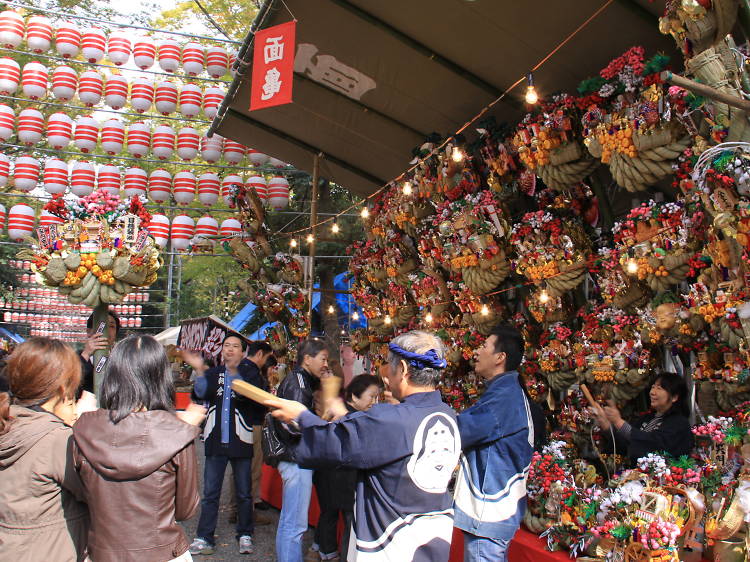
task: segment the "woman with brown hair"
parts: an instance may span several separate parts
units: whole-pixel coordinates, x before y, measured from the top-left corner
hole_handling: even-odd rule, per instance
[[[86,505],[80,502],[83,498],[83,487],[73,463],[72,450],[73,442],[71,426],[76,420],[75,397],[81,378],[80,361],[74,350],[60,341],[46,338],[33,338],[18,346],[8,359],[6,369],[9,391],[0,394],[0,559],[18,562],[48,560],[65,562],[85,560],[89,517]]]

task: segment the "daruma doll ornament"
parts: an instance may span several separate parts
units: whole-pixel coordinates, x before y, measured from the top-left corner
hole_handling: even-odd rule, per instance
[[[16,117],[13,109],[9,106],[4,104],[0,104],[0,140],[6,141],[14,134]]]
[[[185,250],[189,248],[191,239],[194,237],[195,223],[193,219],[186,215],[178,215],[173,218],[170,234],[172,248],[179,251]]]
[[[57,25],[55,33],[55,40],[56,50],[59,55],[64,58],[72,58],[78,55],[80,49],[81,37],[81,33],[77,25],[69,21],[63,22]]]
[[[173,73],[179,68],[181,52],[180,45],[175,40],[169,39],[159,41],[158,48],[158,60],[160,68],[164,71],[169,73]]]
[[[73,132],[73,121],[71,117],[66,114],[58,111],[50,116],[47,123],[47,141],[49,145],[58,150],[62,150],[67,148],[72,140]]]
[[[217,236],[219,233],[219,225],[217,220],[209,215],[205,215],[198,219],[195,230],[195,236],[198,238],[206,238],[212,236]]]
[[[150,37],[141,37],[136,40],[133,49],[133,55],[136,66],[144,70],[152,67],[155,61],[156,53],[156,46]]]
[[[111,74],[106,81],[104,92],[105,100],[105,104],[113,109],[118,110],[124,107],[127,103],[128,87],[128,81],[124,76],[116,74]]]
[[[110,61],[117,66],[120,66],[128,62],[132,52],[132,45],[128,34],[123,31],[118,30],[112,32],[109,37],[107,51],[107,55]]]
[[[81,116],[76,121],[75,125],[74,144],[82,153],[89,153],[95,150],[98,140],[100,128],[99,122],[91,116]]]
[[[52,93],[55,98],[64,102],[71,100],[75,95],[78,85],[78,75],[72,68],[66,65],[62,65],[55,68],[52,72]]]
[[[78,96],[81,102],[88,107],[92,107],[100,102],[103,94],[104,86],[104,80],[99,72],[92,70],[87,70],[80,75],[78,89]]]
[[[70,191],[75,195],[81,197],[85,197],[93,192],[96,182],[96,172],[93,164],[87,161],[76,161],[73,165],[70,175]]]
[[[169,233],[170,225],[169,220],[164,214],[154,214],[146,227],[149,232],[154,239],[155,243],[162,248],[166,247],[169,240]]]
[[[28,155],[17,157],[14,164],[14,188],[23,192],[29,192],[36,188],[39,181],[41,165],[37,159]]]
[[[67,190],[68,184],[68,168],[67,163],[57,158],[50,158],[45,164],[43,179],[44,188],[49,193],[54,195],[63,193]]]
[[[264,177],[260,175],[253,175],[247,180],[246,187],[249,189],[253,189],[261,200],[264,201],[268,198],[268,186],[266,181]]]
[[[195,175],[191,172],[184,170],[174,174],[173,185],[173,199],[180,205],[186,205],[192,202],[195,198],[196,182]]]
[[[102,189],[111,194],[115,195],[119,195],[121,187],[121,172],[119,167],[111,165],[103,165],[99,167],[97,185],[98,189]]]
[[[172,177],[170,173],[163,169],[157,169],[152,171],[149,177],[148,185],[149,195],[152,200],[157,203],[163,203],[170,200],[172,185]]]
[[[177,139],[177,154],[182,160],[187,161],[194,159],[198,153],[200,145],[200,137],[196,129],[189,127],[184,127],[178,132]]]
[[[201,137],[200,145],[201,149],[201,157],[207,162],[212,163],[219,162],[222,153],[224,137],[215,134],[210,139],[205,135]]]
[[[200,44],[193,42],[187,42],[182,49],[182,65],[185,72],[188,76],[196,76],[202,72],[203,72],[205,63],[205,53],[203,48]]]
[[[154,104],[157,112],[166,116],[176,111],[178,98],[178,93],[177,88],[173,82],[167,80],[158,83],[155,92],[155,102]]]
[[[45,99],[47,91],[49,74],[48,68],[36,61],[32,61],[24,65],[21,81],[21,88],[24,96],[34,100]]]
[[[232,165],[237,165],[244,159],[246,148],[241,144],[235,141],[228,139],[224,140],[224,158],[226,162]]]
[[[42,210],[39,217],[39,222],[40,226],[49,226],[55,224],[64,224],[65,220],[45,210]]]
[[[190,118],[195,117],[200,113],[202,100],[202,92],[200,88],[193,84],[185,84],[181,89],[179,98],[180,108],[180,113],[184,116]]]
[[[148,182],[148,176],[146,171],[138,167],[132,167],[125,170],[123,187],[124,187],[125,196],[129,198],[135,196],[145,196]]]
[[[107,45],[106,37],[104,32],[101,28],[94,26],[90,26],[83,30],[81,42],[81,48],[83,59],[90,63],[99,63],[104,57]]]
[[[101,144],[102,148],[107,154],[112,155],[119,154],[123,149],[125,134],[125,128],[122,122],[116,119],[109,119],[103,123],[101,134]]]
[[[32,108],[27,108],[18,113],[17,126],[17,135],[20,142],[28,146],[31,146],[39,142],[44,132],[44,119],[41,112]]]
[[[49,50],[53,34],[51,20],[45,16],[36,14],[29,17],[26,24],[26,41],[27,45],[31,51],[37,54],[43,53]]]
[[[207,206],[215,204],[218,199],[220,188],[220,180],[218,175],[212,172],[207,172],[200,175],[198,179],[198,198],[201,203]]]
[[[143,113],[150,110],[154,100],[155,90],[153,81],[143,77],[139,77],[134,80],[132,84],[130,102],[132,108],[139,113]]]
[[[128,129],[127,140],[127,149],[130,154],[137,158],[141,158],[147,155],[149,151],[151,142],[151,132],[149,127],[143,122],[137,122],[130,125]]]
[[[0,59],[0,95],[12,95],[16,93],[19,87],[21,71],[17,62],[10,58],[5,57]]]
[[[233,186],[242,186],[243,182],[242,177],[236,174],[227,174],[223,179],[221,184],[222,192],[222,196],[225,202],[228,206],[233,207],[234,203],[232,198],[231,193]]]
[[[207,49],[206,54],[206,70],[210,76],[217,79],[223,77],[228,72],[229,58],[228,52],[223,47],[217,46],[212,46]]]
[[[10,161],[8,157],[4,154],[0,152],[0,187],[3,187],[7,185],[10,173]],[[3,210],[4,213],[4,207]]]
[[[0,45],[8,49],[14,49],[20,45],[23,39],[25,30],[24,20],[20,14],[11,10],[7,10],[0,13]]]
[[[213,119],[216,115],[219,107],[225,96],[224,90],[214,86],[210,86],[203,91],[203,111],[205,116],[209,119]]]
[[[280,210],[288,206],[289,200],[289,187],[288,182],[284,177],[278,176],[274,176],[268,183],[268,200],[269,206],[276,210]]]
[[[219,232],[220,236],[230,237],[239,235],[242,231],[242,226],[239,220],[233,218],[229,218],[224,220],[221,224]]]
[[[165,125],[160,125],[155,128],[152,137],[152,154],[161,160],[168,160],[172,155],[174,150],[175,140],[175,133],[172,127]]]
[[[254,166],[262,166],[268,162],[269,158],[267,155],[256,150],[251,148],[247,148],[247,154],[249,159]]]
[[[19,204],[11,207],[8,216],[8,235],[13,241],[21,242],[25,237],[30,236],[34,229],[35,213],[33,208],[24,204]]]

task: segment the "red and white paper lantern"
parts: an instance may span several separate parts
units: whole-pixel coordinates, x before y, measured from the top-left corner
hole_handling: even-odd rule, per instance
[[[119,195],[121,187],[121,172],[119,167],[112,165],[101,165],[98,170],[97,187],[104,190],[109,193],[115,195]]]
[[[209,75],[214,78],[221,78],[228,72],[229,56],[227,51],[223,47],[217,46],[212,46],[207,49],[206,54],[206,69]]]
[[[128,87],[128,81],[124,76],[117,74],[111,74],[107,79],[104,91],[105,100],[105,104],[113,109],[118,110],[124,107],[127,103]]]
[[[6,209],[4,205],[0,204],[0,231],[1,231],[5,228],[6,216]]]
[[[219,225],[217,220],[209,215],[205,215],[198,219],[195,230],[195,234],[196,238],[204,238],[212,236],[217,236],[219,233]]]
[[[172,127],[165,125],[159,125],[154,130],[152,137],[152,154],[161,160],[168,160],[173,154],[175,143],[175,132]]]
[[[155,107],[157,112],[166,116],[176,111],[178,98],[178,93],[177,88],[173,82],[166,80],[158,83],[155,92]]]
[[[14,166],[14,185],[15,189],[25,192],[29,192],[36,188],[39,181],[41,165],[39,160],[28,155],[24,155],[15,159]]]
[[[195,223],[193,219],[186,215],[178,215],[173,218],[170,234],[172,248],[178,251],[187,250],[190,246],[190,242],[193,237],[195,232]]]
[[[190,76],[196,76],[202,72],[203,72],[205,64],[205,53],[203,47],[199,44],[195,42],[187,42],[182,49],[182,65],[186,74]]]
[[[112,155],[119,154],[122,150],[124,144],[125,130],[123,123],[116,119],[110,119],[105,121],[101,130],[101,147],[106,153]]]
[[[83,59],[90,63],[99,63],[104,57],[107,45],[105,33],[102,29],[95,26],[91,26],[83,30],[81,42],[81,48]]]
[[[92,107],[100,102],[103,94],[104,86],[104,81],[102,76],[99,72],[92,70],[87,70],[80,75],[78,89],[78,96],[81,102],[88,107]]]
[[[166,72],[171,73],[175,72],[179,68],[181,52],[180,45],[174,39],[167,39],[159,42],[158,47],[159,67]]]
[[[184,170],[174,174],[173,185],[173,199],[180,205],[186,205],[190,203],[194,200],[196,188],[196,177],[192,172]]]
[[[225,161],[232,165],[237,165],[243,160],[246,152],[246,147],[235,141],[229,139],[225,139],[223,152]]]
[[[29,17],[26,23],[26,41],[27,45],[32,52],[39,54],[48,51],[50,47],[53,34],[51,20],[45,16],[36,14]]]
[[[24,95],[33,100],[43,99],[46,95],[47,91],[49,74],[48,68],[36,61],[32,61],[24,65],[21,80],[21,88]]]
[[[225,202],[229,206],[233,208],[234,204],[230,195],[230,188],[235,185],[238,186],[242,186],[243,182],[242,177],[236,174],[227,174],[223,179],[221,184],[222,190],[222,196]]]
[[[55,41],[57,53],[64,58],[74,58],[78,53],[80,49],[81,37],[81,31],[74,23],[69,21],[58,24],[55,33]]]
[[[55,68],[52,72],[52,95],[58,100],[65,102],[71,100],[75,95],[78,85],[78,75],[72,68],[66,65],[63,65]]]
[[[73,121],[69,115],[58,111],[50,116],[47,123],[47,141],[49,145],[58,150],[65,150],[69,145],[73,136]]]
[[[15,133],[15,124],[16,118],[14,110],[9,106],[4,104],[0,104],[0,140],[6,141]]]
[[[237,59],[238,51],[231,51],[229,54],[229,68],[230,74],[233,78],[236,77],[237,71],[236,73],[235,64]]]
[[[132,52],[132,46],[131,41],[127,33],[123,31],[118,30],[113,32],[109,35],[107,54],[109,60],[117,66],[120,66],[127,63]]]
[[[261,201],[265,201],[268,196],[268,186],[266,181],[264,177],[260,175],[254,175],[250,177],[245,185],[249,189],[253,189],[256,193]]]
[[[28,146],[32,146],[40,141],[44,132],[44,118],[41,112],[32,108],[27,108],[18,113],[17,124],[17,134],[20,142]]]
[[[87,161],[77,161],[73,164],[70,176],[70,191],[75,195],[79,197],[84,197],[92,193],[96,184],[96,172],[93,164]]]
[[[25,22],[20,14],[11,10],[7,10],[0,13],[0,45],[8,49],[15,49],[20,45],[23,39],[25,30]]]
[[[90,116],[82,116],[77,119],[75,124],[74,143],[79,150],[84,153],[89,153],[95,150],[98,140],[100,128],[100,124],[97,120]]]
[[[7,185],[10,173],[10,161],[8,157],[4,154],[0,152],[0,187],[3,187]]]
[[[14,95],[17,91],[19,86],[21,73],[20,68],[17,62],[10,58],[4,57],[0,59],[0,95]]]
[[[183,160],[187,161],[191,160],[197,156],[200,146],[200,137],[196,129],[189,127],[184,127],[178,132],[177,139],[177,155]]]
[[[210,139],[206,135],[202,136],[200,142],[201,156],[206,162],[213,163],[217,162],[220,160],[222,152],[224,139],[221,135],[214,134]]]
[[[269,159],[268,155],[251,148],[247,148],[247,154],[249,159],[254,166],[262,166],[267,163]]]
[[[152,200],[157,203],[163,203],[169,200],[171,195],[172,181],[172,177],[170,173],[163,169],[156,169],[151,172],[148,183],[149,195]]]
[[[179,98],[180,108],[180,113],[184,116],[190,118],[195,117],[200,113],[202,101],[202,92],[200,88],[193,84],[185,84],[181,89]]]
[[[230,218],[223,221],[220,226],[219,235],[226,237],[230,237],[238,235],[242,232],[242,226],[239,220],[232,218]]]
[[[226,94],[224,90],[214,86],[210,86],[203,91],[203,110],[205,115],[208,119],[212,119],[216,116],[218,109]]]
[[[279,169],[284,168],[288,165],[286,163],[274,157],[270,157],[268,161],[268,165],[270,166]]]
[[[155,90],[153,81],[144,77],[139,77],[132,82],[130,104],[135,111],[139,113],[143,113],[150,110],[154,100]]]
[[[288,206],[289,200],[289,185],[287,180],[281,176],[274,176],[268,183],[268,203],[273,209],[280,210]]]
[[[144,70],[152,67],[155,61],[156,53],[156,46],[150,37],[141,37],[136,40],[133,49],[133,55],[136,66]]]
[[[146,171],[138,167],[132,167],[125,170],[123,187],[124,187],[125,196],[129,198],[135,196],[145,196],[148,183],[148,176]]]
[[[167,245],[169,238],[170,223],[168,218],[162,214],[154,214],[146,227],[157,245],[163,248]]]
[[[198,198],[201,203],[207,206],[215,204],[218,199],[220,188],[220,179],[218,175],[212,172],[206,172],[199,176],[198,181]]]
[[[127,149],[130,154],[137,158],[141,158],[147,155],[149,151],[151,143],[151,132],[149,127],[143,122],[137,122],[130,125],[128,129],[127,142]]]
[[[11,207],[8,216],[8,235],[12,240],[20,242],[27,236],[31,235],[34,229],[35,213],[33,208],[24,204],[18,204]]]
[[[49,193],[54,195],[63,193],[67,190],[68,184],[68,167],[67,163],[57,158],[49,158],[45,164],[43,179],[44,188]]]
[[[39,226],[49,226],[55,224],[59,225],[65,223],[64,219],[53,214],[46,210],[42,210],[39,217]]]

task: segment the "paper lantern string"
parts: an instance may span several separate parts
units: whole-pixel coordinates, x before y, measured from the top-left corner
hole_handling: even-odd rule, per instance
[[[408,351],[393,343],[389,343],[389,349],[390,351],[407,361],[410,366],[417,370],[427,369],[425,368],[444,369],[447,365],[447,361],[438,357],[436,350],[432,349],[423,354]]]

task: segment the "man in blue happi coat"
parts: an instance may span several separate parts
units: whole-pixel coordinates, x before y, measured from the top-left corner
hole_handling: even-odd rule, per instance
[[[270,400],[265,404],[275,408],[274,415],[287,422],[297,422],[301,436],[294,453],[301,464],[310,467],[342,467],[359,469],[353,530],[347,560],[359,562],[374,561],[410,561],[439,562],[448,560],[453,527],[452,501],[447,489],[461,450],[455,412],[443,402],[436,388],[442,369],[446,366],[444,346],[439,338],[424,331],[412,331],[394,338],[389,345],[388,386],[399,404],[377,404],[369,410],[347,414],[330,423],[321,419],[297,402],[282,400]],[[338,414],[343,404],[335,401],[328,409]]]

